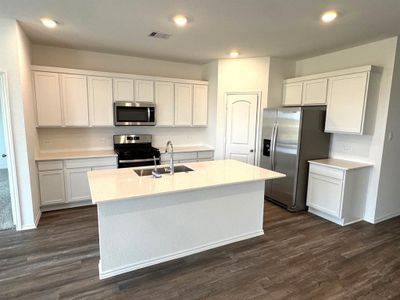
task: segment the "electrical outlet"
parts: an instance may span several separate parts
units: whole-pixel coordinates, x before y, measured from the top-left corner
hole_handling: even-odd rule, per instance
[[[43,144],[47,145],[51,145],[52,144],[52,140],[50,139],[44,139],[43,142]]]
[[[102,137],[104,138],[100,138],[99,141],[99,143],[103,145],[106,144],[106,138]]]
[[[343,143],[343,150],[346,152],[351,152],[352,148],[352,145],[350,144],[345,143],[344,145]]]

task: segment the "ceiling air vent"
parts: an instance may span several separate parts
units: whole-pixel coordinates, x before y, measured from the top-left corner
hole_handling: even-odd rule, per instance
[[[160,32],[151,32],[148,36],[150,37],[162,39],[169,39],[171,35],[172,34],[168,34]]]

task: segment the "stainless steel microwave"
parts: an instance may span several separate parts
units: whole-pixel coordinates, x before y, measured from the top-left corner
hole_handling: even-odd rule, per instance
[[[144,103],[122,102],[114,102],[114,124],[117,126],[153,126],[156,124],[155,119],[155,105],[150,103]]]

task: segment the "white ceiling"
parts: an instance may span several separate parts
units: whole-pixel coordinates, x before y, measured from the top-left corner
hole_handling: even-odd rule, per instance
[[[237,48],[243,57],[272,56],[295,58],[305,57],[400,34],[400,0],[203,0],[9,0],[0,0],[0,16],[18,19],[33,43],[127,55],[196,63],[203,63],[214,59],[226,57],[230,49]],[[321,12],[329,9],[337,9],[340,15],[334,23],[328,25],[321,23],[319,19]],[[170,18],[179,12],[193,19],[186,28],[176,28]],[[60,26],[53,31],[42,26],[39,19],[45,15],[60,21]],[[152,39],[147,36],[152,30],[172,34],[169,40]]]

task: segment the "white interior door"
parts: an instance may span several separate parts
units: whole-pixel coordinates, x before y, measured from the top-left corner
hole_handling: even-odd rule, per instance
[[[228,95],[227,100],[227,105],[226,142],[225,158],[238,160],[250,164],[255,164],[255,155],[256,135],[258,100],[258,96],[253,94],[241,94],[236,95]]]

